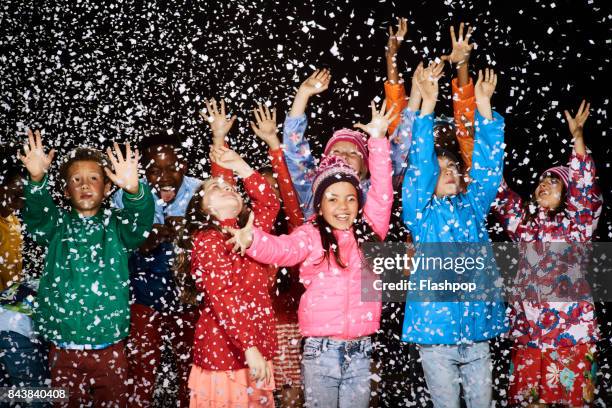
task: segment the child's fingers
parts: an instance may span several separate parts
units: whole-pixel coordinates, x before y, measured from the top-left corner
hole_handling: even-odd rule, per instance
[[[477,83],[481,83],[483,79],[483,75],[482,70],[479,70],[478,73]]]
[[[495,73],[494,72],[493,79],[493,86],[496,87],[498,79],[498,75]]]
[[[386,97],[383,101],[383,102],[379,111],[378,110],[378,115],[385,116],[386,109],[387,107],[387,101]]]
[[[272,119],[276,125],[277,116],[276,113],[276,108],[273,108],[272,111]]]
[[[34,150],[36,146],[34,136],[31,130],[29,128],[28,133],[28,140],[29,144],[28,147],[28,152],[31,148],[31,150]]]
[[[218,115],[218,110],[217,103],[215,98],[211,98],[211,104],[212,110],[211,114],[216,115]]]
[[[130,145],[128,140],[125,145],[126,147],[126,161],[127,161],[131,160],[132,156],[132,153]]]
[[[586,102],[584,99],[582,100],[576,115],[577,116],[581,115],[584,109],[584,107]]]
[[[229,123],[229,127],[230,129],[233,125],[233,124],[237,118],[237,115],[232,115],[228,122]]]
[[[360,123],[357,123],[352,126],[355,128],[357,128],[362,130],[366,132],[367,132],[367,128],[364,124]]]
[[[36,143],[36,148],[41,150],[42,152],[43,148],[42,141],[40,131],[38,130],[36,130],[34,134]]]
[[[252,121],[250,121],[251,128],[255,134],[259,136],[259,128],[257,127],[256,126],[254,122]]]
[[[453,45],[457,42],[454,30],[454,26],[452,24],[450,27],[450,33],[452,45]]]
[[[26,158],[28,156],[31,150],[29,145],[26,143],[24,143],[23,148]]]
[[[458,38],[458,41],[461,42],[463,41],[463,35],[464,23],[462,22],[460,22]]]
[[[564,110],[564,114],[567,122],[569,123],[567,124],[571,124],[573,120],[573,119],[570,114],[568,110]]]
[[[260,116],[259,112],[257,108],[254,108],[253,111],[254,116],[258,125],[262,123],[260,122],[263,122],[262,118]]]
[[[465,41],[468,42],[472,35],[473,27],[471,26],[469,27],[468,28],[467,33],[465,37]]]
[[[113,145],[115,150],[115,154],[118,162],[122,162],[125,161],[123,154],[118,143],[117,142],[113,142]]]
[[[389,26],[388,29],[389,39],[393,39],[394,35],[392,26]]]
[[[110,168],[104,167],[104,170],[107,176],[114,184],[118,185],[118,180],[117,176],[109,169]]]
[[[118,164],[118,162],[113,152],[110,147],[109,148],[108,146],[106,151],[110,161],[115,169]]]

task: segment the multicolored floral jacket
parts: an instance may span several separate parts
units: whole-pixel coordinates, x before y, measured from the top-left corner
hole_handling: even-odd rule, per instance
[[[590,154],[580,155],[573,151],[570,157],[570,176],[565,209],[551,217],[543,208],[537,208],[535,213],[529,219],[529,205],[525,206],[521,197],[510,189],[504,181],[492,209],[500,219],[507,233],[513,241],[523,243],[517,285],[524,288],[526,297],[535,301],[513,302],[511,317],[513,328],[511,334],[517,343],[533,347],[545,348],[571,346],[575,344],[595,342],[599,336],[593,304],[590,299],[589,288],[583,275],[589,252],[587,246],[565,246],[566,250],[555,249],[549,245],[536,245],[532,243],[585,243],[591,241],[602,209],[602,196],[595,182],[595,166]],[[550,301],[556,297],[571,301]]]

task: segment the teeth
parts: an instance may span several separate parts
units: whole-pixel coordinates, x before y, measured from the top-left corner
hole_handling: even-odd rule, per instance
[[[164,186],[166,187],[161,187],[161,191],[174,191],[174,188],[170,186]]]

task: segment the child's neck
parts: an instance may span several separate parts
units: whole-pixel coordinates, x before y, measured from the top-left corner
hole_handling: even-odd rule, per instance
[[[88,218],[97,215],[101,208],[101,206],[99,206],[91,209],[83,210],[72,207],[78,215],[84,218]]]

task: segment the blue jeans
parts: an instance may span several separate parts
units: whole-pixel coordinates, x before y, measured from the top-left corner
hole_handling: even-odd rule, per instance
[[[427,385],[435,408],[460,408],[460,387],[463,386],[464,399],[467,408],[490,408],[492,397],[492,375],[491,358],[488,341],[469,344],[455,345],[419,345],[419,351]]]
[[[44,387],[49,385],[45,383],[49,377],[48,370],[48,360],[46,347],[39,343],[34,343],[27,337],[15,332],[9,331],[0,331],[0,386],[5,387],[15,386],[18,387]],[[29,406],[36,407],[49,406],[44,403],[33,403]],[[0,407],[5,407],[10,405],[6,402],[0,402]]]
[[[312,408],[368,408],[370,399],[370,368],[372,345],[370,338],[364,338],[344,341],[334,340],[324,337],[310,337],[305,339],[303,356],[301,365],[305,393],[306,406]]]

